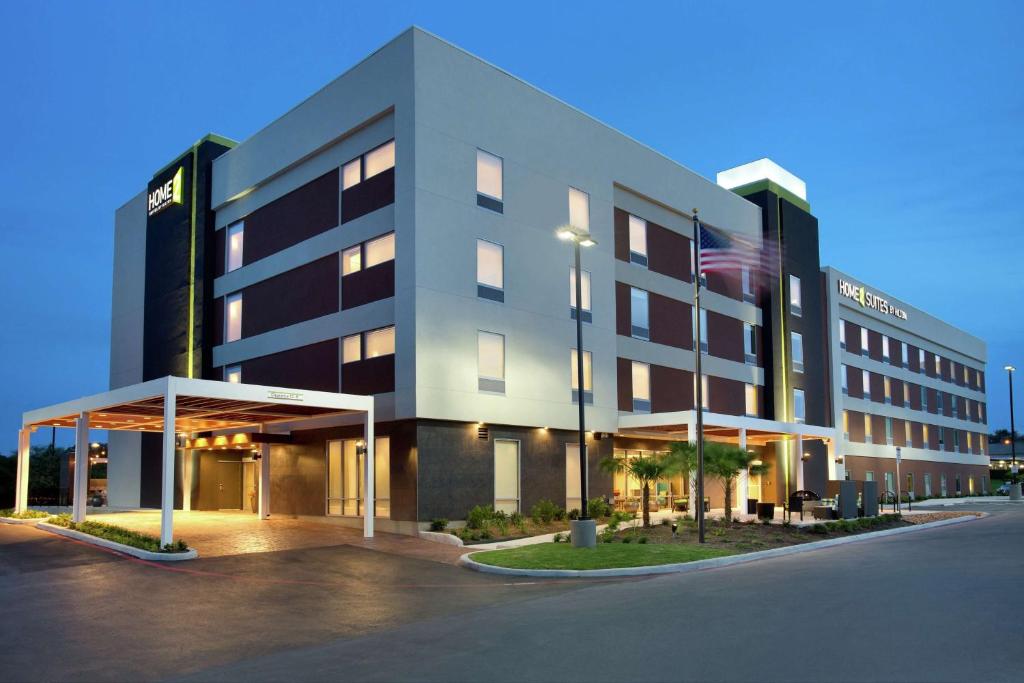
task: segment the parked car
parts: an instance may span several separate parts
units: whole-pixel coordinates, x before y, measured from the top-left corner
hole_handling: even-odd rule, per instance
[[[1009,481],[1006,481],[1000,485],[996,490],[996,495],[1009,495],[1009,490],[1011,485]]]

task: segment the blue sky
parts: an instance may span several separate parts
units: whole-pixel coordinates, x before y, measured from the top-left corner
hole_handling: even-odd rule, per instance
[[[1024,15],[1020,2],[696,3],[502,3],[459,2],[441,3],[274,2],[84,3],[6,1],[0,4],[0,125],[6,144],[0,171],[0,352],[0,451],[14,449],[21,411],[107,388],[113,211],[145,186],[151,174],[208,131],[243,140],[410,25],[416,23],[563,99],[711,179],[720,170],[766,155],[806,180],[813,211],[820,219],[822,260],[988,341],[991,428],[1008,425],[1005,363],[1024,369],[1024,212],[1020,199],[1024,178],[1024,56],[1019,31]],[[1024,418],[1024,381],[1019,384],[1018,418]]]

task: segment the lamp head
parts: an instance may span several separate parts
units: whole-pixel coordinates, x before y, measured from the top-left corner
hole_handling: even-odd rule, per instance
[[[588,247],[596,245],[596,241],[592,237],[590,233],[571,225],[564,225],[556,228],[556,235],[560,240],[567,241],[572,241],[577,243],[583,247]]]
[[[1015,371],[1015,367],[1011,365],[1006,365],[1003,369],[1009,372],[1013,372]]]

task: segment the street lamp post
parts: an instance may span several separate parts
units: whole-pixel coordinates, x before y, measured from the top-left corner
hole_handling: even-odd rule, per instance
[[[572,241],[574,248],[575,278],[575,306],[576,322],[577,382],[579,433],[579,440],[581,511],[579,519],[571,521],[571,539],[573,547],[596,547],[596,522],[589,517],[588,502],[588,465],[585,423],[585,388],[584,355],[582,339],[582,288],[581,247],[588,247],[596,244],[589,232],[569,226],[562,226],[555,233],[562,241]]]
[[[1017,468],[1015,445],[1016,439],[1014,416],[1013,385],[1012,379],[1015,367],[1011,365],[1007,365],[1003,368],[1008,372],[1009,395],[1010,417],[1010,425],[1011,463],[1012,471],[1016,474]]]

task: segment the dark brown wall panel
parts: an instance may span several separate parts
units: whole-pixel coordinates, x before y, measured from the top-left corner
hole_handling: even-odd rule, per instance
[[[689,410],[693,408],[693,373],[688,371],[656,365],[650,365],[651,385],[652,412],[667,412]]]
[[[939,442],[939,431],[941,428],[934,425],[929,425],[928,432],[929,432],[929,436],[927,448],[934,450],[938,450]]]
[[[856,398],[860,398],[864,396],[864,389],[862,375],[862,371],[858,368],[851,366],[847,366],[847,377],[848,393],[850,397]]]
[[[624,336],[631,336],[631,309],[630,286],[621,282],[616,282],[615,288],[616,300],[616,334]]]
[[[882,361],[882,335],[874,330],[868,330],[868,347],[869,357],[877,361]]]
[[[347,189],[342,192],[341,208],[342,224],[394,203],[395,187],[395,169],[391,168],[367,179]]]
[[[935,354],[929,351],[925,351],[925,372],[928,377],[937,377],[935,370]]]
[[[937,405],[937,390],[929,387],[930,388],[926,388],[927,406],[927,412],[934,414],[938,414]]]
[[[742,300],[742,283],[740,271],[719,272],[717,271],[706,274],[707,285],[707,289],[711,291],[736,300]]]
[[[337,278],[339,273],[338,253],[334,253],[312,262],[250,286],[243,290],[242,320],[242,338],[248,337],[339,311]]]
[[[919,355],[919,349],[915,346],[907,343],[908,351],[908,369],[913,372],[920,372]]]
[[[243,383],[321,391],[338,392],[338,339],[332,339],[318,343],[248,360],[241,363]]]
[[[897,446],[905,447],[909,445],[906,442],[906,432],[903,419],[897,418],[893,418],[893,435],[894,439],[893,444]]]
[[[901,366],[902,362],[902,349],[903,343],[897,339],[890,338],[890,356],[891,362],[895,365]]]
[[[849,439],[854,442],[864,442],[864,418],[862,412],[852,411],[847,411]]]
[[[903,381],[898,379],[891,379],[890,383],[891,387],[892,405],[899,407],[903,407],[903,400],[904,396]]]
[[[884,380],[883,376],[877,373],[870,373],[870,385],[871,400],[877,402],[884,402]]]
[[[952,380],[950,360],[946,358],[940,358],[940,366],[941,376],[943,380],[948,382]]]
[[[339,173],[336,169],[267,204],[245,217],[243,263],[248,264],[312,237],[338,225]],[[223,270],[223,258],[221,258],[220,270]]]
[[[647,232],[648,268],[655,272],[688,282],[692,282],[690,274],[690,241],[687,237],[651,222],[647,222]]]
[[[861,354],[860,331],[860,327],[859,326],[848,321],[844,321],[846,326],[846,346],[848,351],[855,354]]]
[[[924,448],[923,435],[923,425],[919,422],[911,422],[911,432],[912,442],[910,445],[915,448]]]
[[[885,420],[884,416],[876,415],[872,415],[871,419],[872,423],[872,439],[874,444],[886,444],[886,435]]]
[[[616,259],[629,262],[629,242],[628,213],[620,208],[614,208],[614,254]]]
[[[709,408],[711,412],[732,415],[743,415],[745,411],[745,402],[744,383],[729,379],[715,376],[708,376],[708,390],[710,395]]]
[[[342,278],[342,309],[349,309],[375,301],[393,297],[395,282],[395,260],[391,260],[347,275]]]
[[[341,391],[345,393],[367,395],[394,391],[395,385],[395,356],[392,354],[343,364],[341,368]]]
[[[617,400],[618,410],[623,411],[632,412],[632,360],[619,357],[617,360]]]
[[[738,319],[723,315],[713,311],[707,311],[708,335],[708,345],[709,353],[714,356],[743,363],[744,359],[743,336],[743,323]]]
[[[687,303],[653,293],[649,293],[650,317],[650,338],[652,342],[669,345],[677,348],[692,349],[692,307]]]
[[[910,394],[910,409],[920,411],[921,409],[921,398],[920,385],[915,383],[908,382]]]

